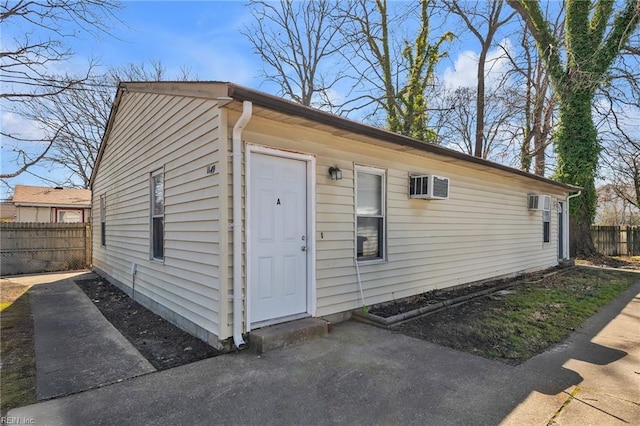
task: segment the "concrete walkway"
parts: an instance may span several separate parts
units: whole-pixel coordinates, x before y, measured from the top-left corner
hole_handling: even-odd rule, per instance
[[[117,382],[154,371],[155,369],[104,317],[80,288],[74,283],[73,279],[88,279],[96,276],[90,273],[34,275],[25,277],[10,277],[9,281],[33,286],[29,291],[34,325],[36,366],[37,398],[41,400],[75,393]]]
[[[237,424],[241,425],[320,424],[519,425],[614,425],[637,424],[640,417],[640,282],[589,320],[563,344],[516,367],[474,356],[362,324],[350,322],[335,326],[328,338],[278,350],[260,356],[247,352],[226,355],[25,407],[10,410],[9,417],[34,420],[36,425],[141,424]]]

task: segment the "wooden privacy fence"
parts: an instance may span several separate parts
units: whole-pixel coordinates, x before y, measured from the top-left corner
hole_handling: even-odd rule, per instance
[[[640,226],[592,226],[591,230],[593,239],[597,250],[604,255],[615,256],[640,256]]]
[[[89,267],[91,262],[91,229],[89,224],[85,223],[0,223],[0,274],[4,276],[22,274],[83,269]]]

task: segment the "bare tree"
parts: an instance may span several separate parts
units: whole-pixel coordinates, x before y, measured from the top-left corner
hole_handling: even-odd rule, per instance
[[[474,108],[475,104],[475,92],[472,88],[466,87],[461,87],[453,89],[445,89],[442,94],[443,104],[451,105],[451,109],[435,115],[447,117],[437,121],[441,123],[438,129],[439,137],[439,144],[447,146],[468,154],[473,155],[474,143],[474,136],[473,131],[476,113]]]
[[[626,108],[619,108],[618,99],[609,91],[602,89],[606,98],[601,100],[595,114],[601,118],[598,127],[603,147],[601,155],[602,162],[606,169],[602,173],[609,181],[611,189],[615,192],[618,198],[640,209],[640,136],[637,132],[637,127],[640,123],[640,104]],[[630,86],[626,86],[630,92],[634,92]]]
[[[619,192],[620,188],[613,184],[606,184],[597,188],[598,198],[598,207],[596,211],[596,217],[594,223],[606,226],[636,226],[640,225],[640,208],[629,201],[626,195],[621,197]]]
[[[336,107],[332,90],[342,77],[338,54],[343,45],[338,29],[344,21],[345,16],[338,14],[338,2],[330,0],[307,0],[296,2],[285,0],[274,2],[258,0],[250,0],[251,12],[255,20],[244,28],[243,33],[251,43],[263,62],[262,75],[269,81],[276,83],[281,95],[303,105],[332,110]]]
[[[521,27],[520,49],[513,55],[505,50],[505,54],[508,58],[512,66],[509,74],[522,89],[516,93],[523,113],[520,121],[522,123],[521,132],[514,136],[520,141],[519,164],[521,169],[541,176],[545,175],[547,167],[547,152],[552,143],[557,119],[557,113],[558,99],[551,86],[550,77],[536,46],[535,41],[526,25],[521,21]],[[558,40],[563,40],[564,18],[564,6],[560,5],[551,29]]]
[[[487,57],[490,50],[494,45],[495,36],[500,28],[512,20],[515,15],[514,11],[508,9],[503,11],[504,0],[493,0],[485,2],[462,2],[458,0],[447,0],[447,4],[450,11],[460,17],[468,29],[478,41],[480,46],[477,68],[477,81],[475,101],[475,109],[476,113],[473,156],[484,157],[488,150],[486,145],[491,143],[491,137],[487,132],[485,120],[486,85],[487,67]]]
[[[522,140],[520,155],[521,168],[529,173],[533,162],[533,173],[544,177],[546,166],[546,150],[551,143],[557,99],[551,90],[549,76],[538,55],[534,43],[525,26],[521,42],[523,57],[523,63],[514,69],[522,75],[525,88],[524,105],[524,118]]]
[[[64,94],[89,80],[94,64],[89,62],[85,71],[76,76],[62,75],[51,71],[54,66],[67,61],[75,55],[65,42],[70,38],[76,37],[80,30],[95,36],[102,33],[107,34],[112,23],[117,19],[113,13],[121,7],[117,1],[107,0],[51,0],[44,2],[21,0],[15,1],[5,0],[0,5],[0,24],[3,28],[18,27],[22,30],[12,38],[4,37],[0,53],[0,77],[3,82],[0,100],[3,109],[20,115],[32,102],[44,99],[51,99]],[[4,139],[13,143],[17,168],[11,171],[0,174],[0,179],[8,179],[18,176],[43,159],[50,151],[52,144],[64,131],[64,127],[59,127],[46,138],[41,138],[7,131],[4,125],[1,134]],[[28,152],[26,145],[41,147],[38,152]]]
[[[120,81],[164,81],[168,80],[181,81],[190,81],[199,77],[192,75],[191,68],[183,65],[178,72],[178,74],[173,75],[169,75],[169,71],[160,59],[151,59],[147,63],[143,62],[139,63],[131,63],[118,67],[113,68],[107,72],[107,78],[112,81],[108,83],[117,85]]]
[[[96,161],[99,147],[110,112],[116,87],[120,81],[160,81],[169,79],[186,81],[192,79],[187,69],[182,69],[178,76],[169,76],[166,67],[158,60],[151,60],[148,67],[144,63],[127,65],[109,70],[106,74],[93,77],[76,86],[71,90],[67,90],[53,98],[41,98],[29,103],[22,112],[25,118],[37,124],[42,130],[47,140],[51,141],[50,147],[41,160],[43,164],[62,170],[65,181],[52,181],[46,176],[38,176],[44,180],[48,180],[57,185],[87,187]]]
[[[600,97],[605,99],[598,105],[606,105],[603,126],[598,126],[602,136],[603,144],[602,156],[604,165],[609,167],[609,178],[619,196],[636,207],[640,209],[640,134],[638,130],[640,126],[640,55],[629,53],[623,56],[613,69],[608,84],[602,87]],[[628,45],[628,53],[640,48],[640,34],[636,34],[633,44]],[[602,116],[601,107],[596,110]]]
[[[386,0],[367,1],[357,0],[345,14],[348,16],[347,25],[340,27],[351,48],[345,50],[345,58],[349,63],[362,94],[351,100],[351,110],[373,107],[373,111],[368,118],[375,117],[378,112],[384,111],[386,126],[389,130],[429,142],[436,142],[436,134],[428,126],[428,104],[425,94],[429,86],[434,84],[436,64],[447,54],[441,50],[444,44],[454,38],[452,33],[446,32],[432,43],[430,22],[431,4],[430,0],[422,0],[403,11],[393,13]],[[407,19],[418,17],[418,28],[413,36],[406,35]],[[394,29],[398,29],[405,34],[394,33]]]
[[[616,225],[640,225],[640,135],[637,131],[640,127],[640,31],[636,31],[630,39],[628,45],[624,47],[620,56],[611,68],[607,79],[600,86],[596,96],[594,115],[597,119],[596,125],[602,146],[600,174],[608,183],[598,188],[598,204],[597,217],[600,223]]]
[[[53,181],[56,185],[88,187],[90,175],[97,156],[97,151],[109,114],[114,88],[112,79],[102,76],[87,80],[80,85],[75,85],[73,89],[65,91],[52,99],[42,99],[28,104],[22,113],[24,117],[37,125],[43,133],[45,139],[51,142],[50,148],[41,160],[42,165],[48,165],[55,169],[62,168],[65,172],[59,175],[64,177],[64,181]],[[47,176],[39,176],[42,180],[51,181]]]
[[[517,99],[517,88],[508,86],[506,80],[502,80],[493,90],[485,94],[483,105],[485,113],[484,126],[483,149],[479,157],[504,163],[509,162],[517,128],[516,123],[521,112],[519,104],[514,104],[514,99]],[[450,104],[450,108],[443,108],[439,110],[434,115],[439,118],[439,143],[471,155],[475,155],[475,126],[477,114],[476,89],[471,87],[460,87],[453,89],[443,89],[443,100],[439,102],[444,106]]]

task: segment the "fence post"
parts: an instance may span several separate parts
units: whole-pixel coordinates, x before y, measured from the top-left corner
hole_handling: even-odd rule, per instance
[[[640,227],[636,226],[627,226],[627,238],[628,256],[633,256],[640,255]]]
[[[92,236],[91,227],[88,223],[85,227],[85,267],[89,269],[92,265]]]

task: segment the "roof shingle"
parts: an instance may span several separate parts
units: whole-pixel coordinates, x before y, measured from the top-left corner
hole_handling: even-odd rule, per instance
[[[63,188],[57,188],[21,185],[16,185],[14,189],[13,198],[13,204],[18,205],[66,206],[91,207],[91,191],[87,189]]]

